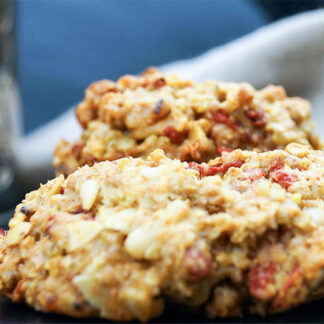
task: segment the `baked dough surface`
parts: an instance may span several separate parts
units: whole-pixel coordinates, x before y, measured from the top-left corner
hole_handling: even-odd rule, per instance
[[[68,175],[79,167],[86,164],[91,165],[98,161],[111,160],[129,156],[146,158],[151,152],[158,148],[163,149],[166,156],[184,161],[206,162],[220,155],[224,151],[239,149],[262,151],[285,148],[288,144],[294,142],[312,146],[315,150],[323,147],[319,140],[313,133],[314,124],[310,119],[311,108],[307,100],[297,97],[287,97],[283,87],[270,85],[260,90],[255,90],[249,83],[239,83],[212,81],[197,84],[190,80],[184,80],[172,75],[165,75],[153,67],[138,76],[125,75],[116,82],[105,80],[92,83],[86,91],[84,100],[77,106],[76,115],[84,129],[81,137],[76,143],[69,143],[63,140],[57,146],[54,156],[54,165],[58,174]]]
[[[85,165],[66,178],[61,175],[27,195],[25,200],[17,207],[8,232],[0,238],[0,292],[14,301],[23,301],[40,311],[61,313],[79,317],[98,316],[113,320],[128,321],[134,319],[145,321],[160,315],[166,302],[171,301],[180,307],[201,308],[211,317],[237,316],[249,312],[265,315],[285,310],[323,295],[324,239],[324,154],[299,144],[289,144],[286,149],[262,153],[239,150],[228,152],[206,164],[187,163],[166,158],[162,150],[153,151],[147,160],[139,158],[126,158],[98,163],[91,167]]]

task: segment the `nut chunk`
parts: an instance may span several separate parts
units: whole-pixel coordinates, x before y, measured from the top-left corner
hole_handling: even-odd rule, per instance
[[[210,317],[239,316],[248,312],[264,315],[282,311],[323,296],[324,244],[324,153],[299,144],[289,144],[286,149],[260,153],[252,151],[235,150],[207,163],[183,162],[167,158],[162,150],[155,150],[145,161],[141,158],[126,158],[98,163],[91,167],[84,166],[65,178],[61,175],[27,195],[25,200],[17,207],[8,232],[2,232],[0,236],[0,293],[16,301],[24,301],[38,310],[66,314],[79,317],[100,317],[112,320],[129,321],[135,319],[147,321],[162,314],[166,303],[171,302],[184,309],[200,307]],[[151,86],[161,89],[166,86],[160,81]]]
[[[311,108],[307,101],[299,97],[289,98],[281,86],[269,86],[258,91],[247,83],[234,83],[214,81],[208,81],[201,83],[181,79],[172,75],[165,75],[157,69],[150,68],[138,76],[125,75],[116,82],[106,80],[94,82],[86,90],[84,100],[76,107],[76,116],[83,129],[82,137],[74,143],[69,143],[63,140],[56,146],[53,163],[58,174],[67,175],[83,165],[92,165],[97,161],[112,160],[129,156],[146,158],[152,151],[159,148],[163,150],[168,157],[190,162],[206,162],[234,149],[256,150],[260,152],[276,149],[284,149],[287,144],[294,143],[309,145],[314,149],[322,149],[322,144],[312,131],[314,126],[310,118]]]

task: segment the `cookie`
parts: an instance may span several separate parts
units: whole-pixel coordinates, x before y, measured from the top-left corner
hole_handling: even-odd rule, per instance
[[[315,149],[322,149],[322,144],[312,132],[314,126],[310,118],[311,109],[308,101],[297,97],[288,97],[282,87],[270,85],[260,90],[255,90],[249,83],[236,83],[209,81],[197,83],[170,75],[166,75],[152,67],[139,76],[126,75],[115,82],[104,80],[91,84],[85,93],[85,99],[76,107],[76,115],[83,128],[82,137],[73,144],[62,140],[55,149],[54,165],[58,174],[68,175],[80,166],[106,160],[113,160],[123,157],[146,157],[156,148],[164,149],[166,156],[184,161],[206,162],[220,155],[224,151],[230,152],[234,149],[256,150],[260,152],[276,149],[284,149],[286,145],[293,142],[308,145]]]
[[[324,153],[298,144],[289,144],[286,149],[261,153],[239,150],[228,152],[208,163],[184,162],[167,158],[161,149],[154,151],[147,159],[127,157],[112,162],[107,161],[80,168],[66,178],[61,175],[27,195],[25,200],[17,207],[8,232],[0,237],[0,293],[16,301],[25,302],[39,311],[60,313],[78,317],[96,316],[119,321],[141,320],[147,321],[162,314],[166,303],[171,302],[181,309],[201,309],[210,317],[239,316],[248,312],[265,315],[282,311],[323,296],[324,235]]]

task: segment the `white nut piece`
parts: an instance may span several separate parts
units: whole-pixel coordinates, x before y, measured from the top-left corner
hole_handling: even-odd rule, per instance
[[[141,289],[137,289],[134,287],[123,287],[120,292],[120,297],[123,302],[127,305],[127,307],[136,318],[143,322],[147,322],[151,318],[153,314],[161,313],[163,311],[164,303],[161,298],[155,298],[151,295],[151,291],[142,287]]]
[[[117,211],[113,208],[108,208],[102,205],[98,210],[96,216],[96,220],[100,222],[104,227],[112,230],[119,231],[123,233],[128,234],[131,230],[134,220],[139,217],[138,211],[134,208],[127,208]]]
[[[30,223],[26,222],[22,222],[17,224],[8,231],[6,238],[8,245],[15,245],[19,243],[22,239],[24,237],[28,234],[30,230],[32,225]]]
[[[124,246],[129,255],[136,259],[141,259],[146,258],[150,259],[153,258],[157,258],[159,255],[159,249],[157,249],[154,243],[157,233],[156,229],[151,226],[143,226],[138,228],[129,234],[124,244]],[[151,249],[154,245],[154,253],[152,253]],[[146,253],[147,250],[148,256]]]
[[[101,316],[109,316],[110,314],[106,310],[107,308],[105,304],[105,298],[103,298],[102,293],[98,292],[97,291],[97,294],[95,289],[96,283],[95,276],[92,274],[81,274],[75,277],[74,277],[72,281],[75,286],[80,290],[84,297],[86,301],[96,308],[100,311]]]
[[[80,196],[83,210],[90,210],[93,205],[95,201],[99,191],[99,187],[98,183],[94,180],[93,179],[89,179],[84,182],[81,186],[80,191]]]
[[[315,207],[311,207],[313,208],[304,208],[304,213],[308,214],[311,218],[312,224],[315,226],[323,226],[324,224],[324,213],[323,209]]]
[[[190,212],[190,208],[189,201],[175,200],[170,202],[169,202],[166,208],[162,209],[159,210],[156,214],[157,217],[174,222],[178,222],[186,218]]]
[[[97,236],[102,229],[103,231],[103,226],[99,222],[93,221],[80,221],[76,222],[70,223],[64,225],[64,229],[67,233],[68,242],[67,251],[73,251],[81,247],[89,242]]]

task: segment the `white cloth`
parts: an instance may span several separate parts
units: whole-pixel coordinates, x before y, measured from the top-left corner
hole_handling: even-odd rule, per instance
[[[313,115],[318,124],[324,124],[324,114],[322,110],[324,99],[324,10],[317,10],[285,19],[262,28],[250,34],[223,46],[215,48],[200,56],[192,59],[171,63],[161,67],[163,71],[177,74],[185,78],[191,78],[198,81],[209,79],[216,79],[226,81],[244,81],[249,82],[257,88],[262,87],[270,83],[283,85],[291,96],[297,95],[309,99],[313,105]],[[23,175],[23,180],[30,185],[37,187],[40,181],[44,181],[53,176],[52,161],[53,150],[58,141],[62,138],[73,140],[79,137],[81,130],[71,109],[51,122],[37,129],[29,135],[22,138],[17,144],[15,149],[18,166]],[[319,127],[318,133],[324,137],[324,127]]]

